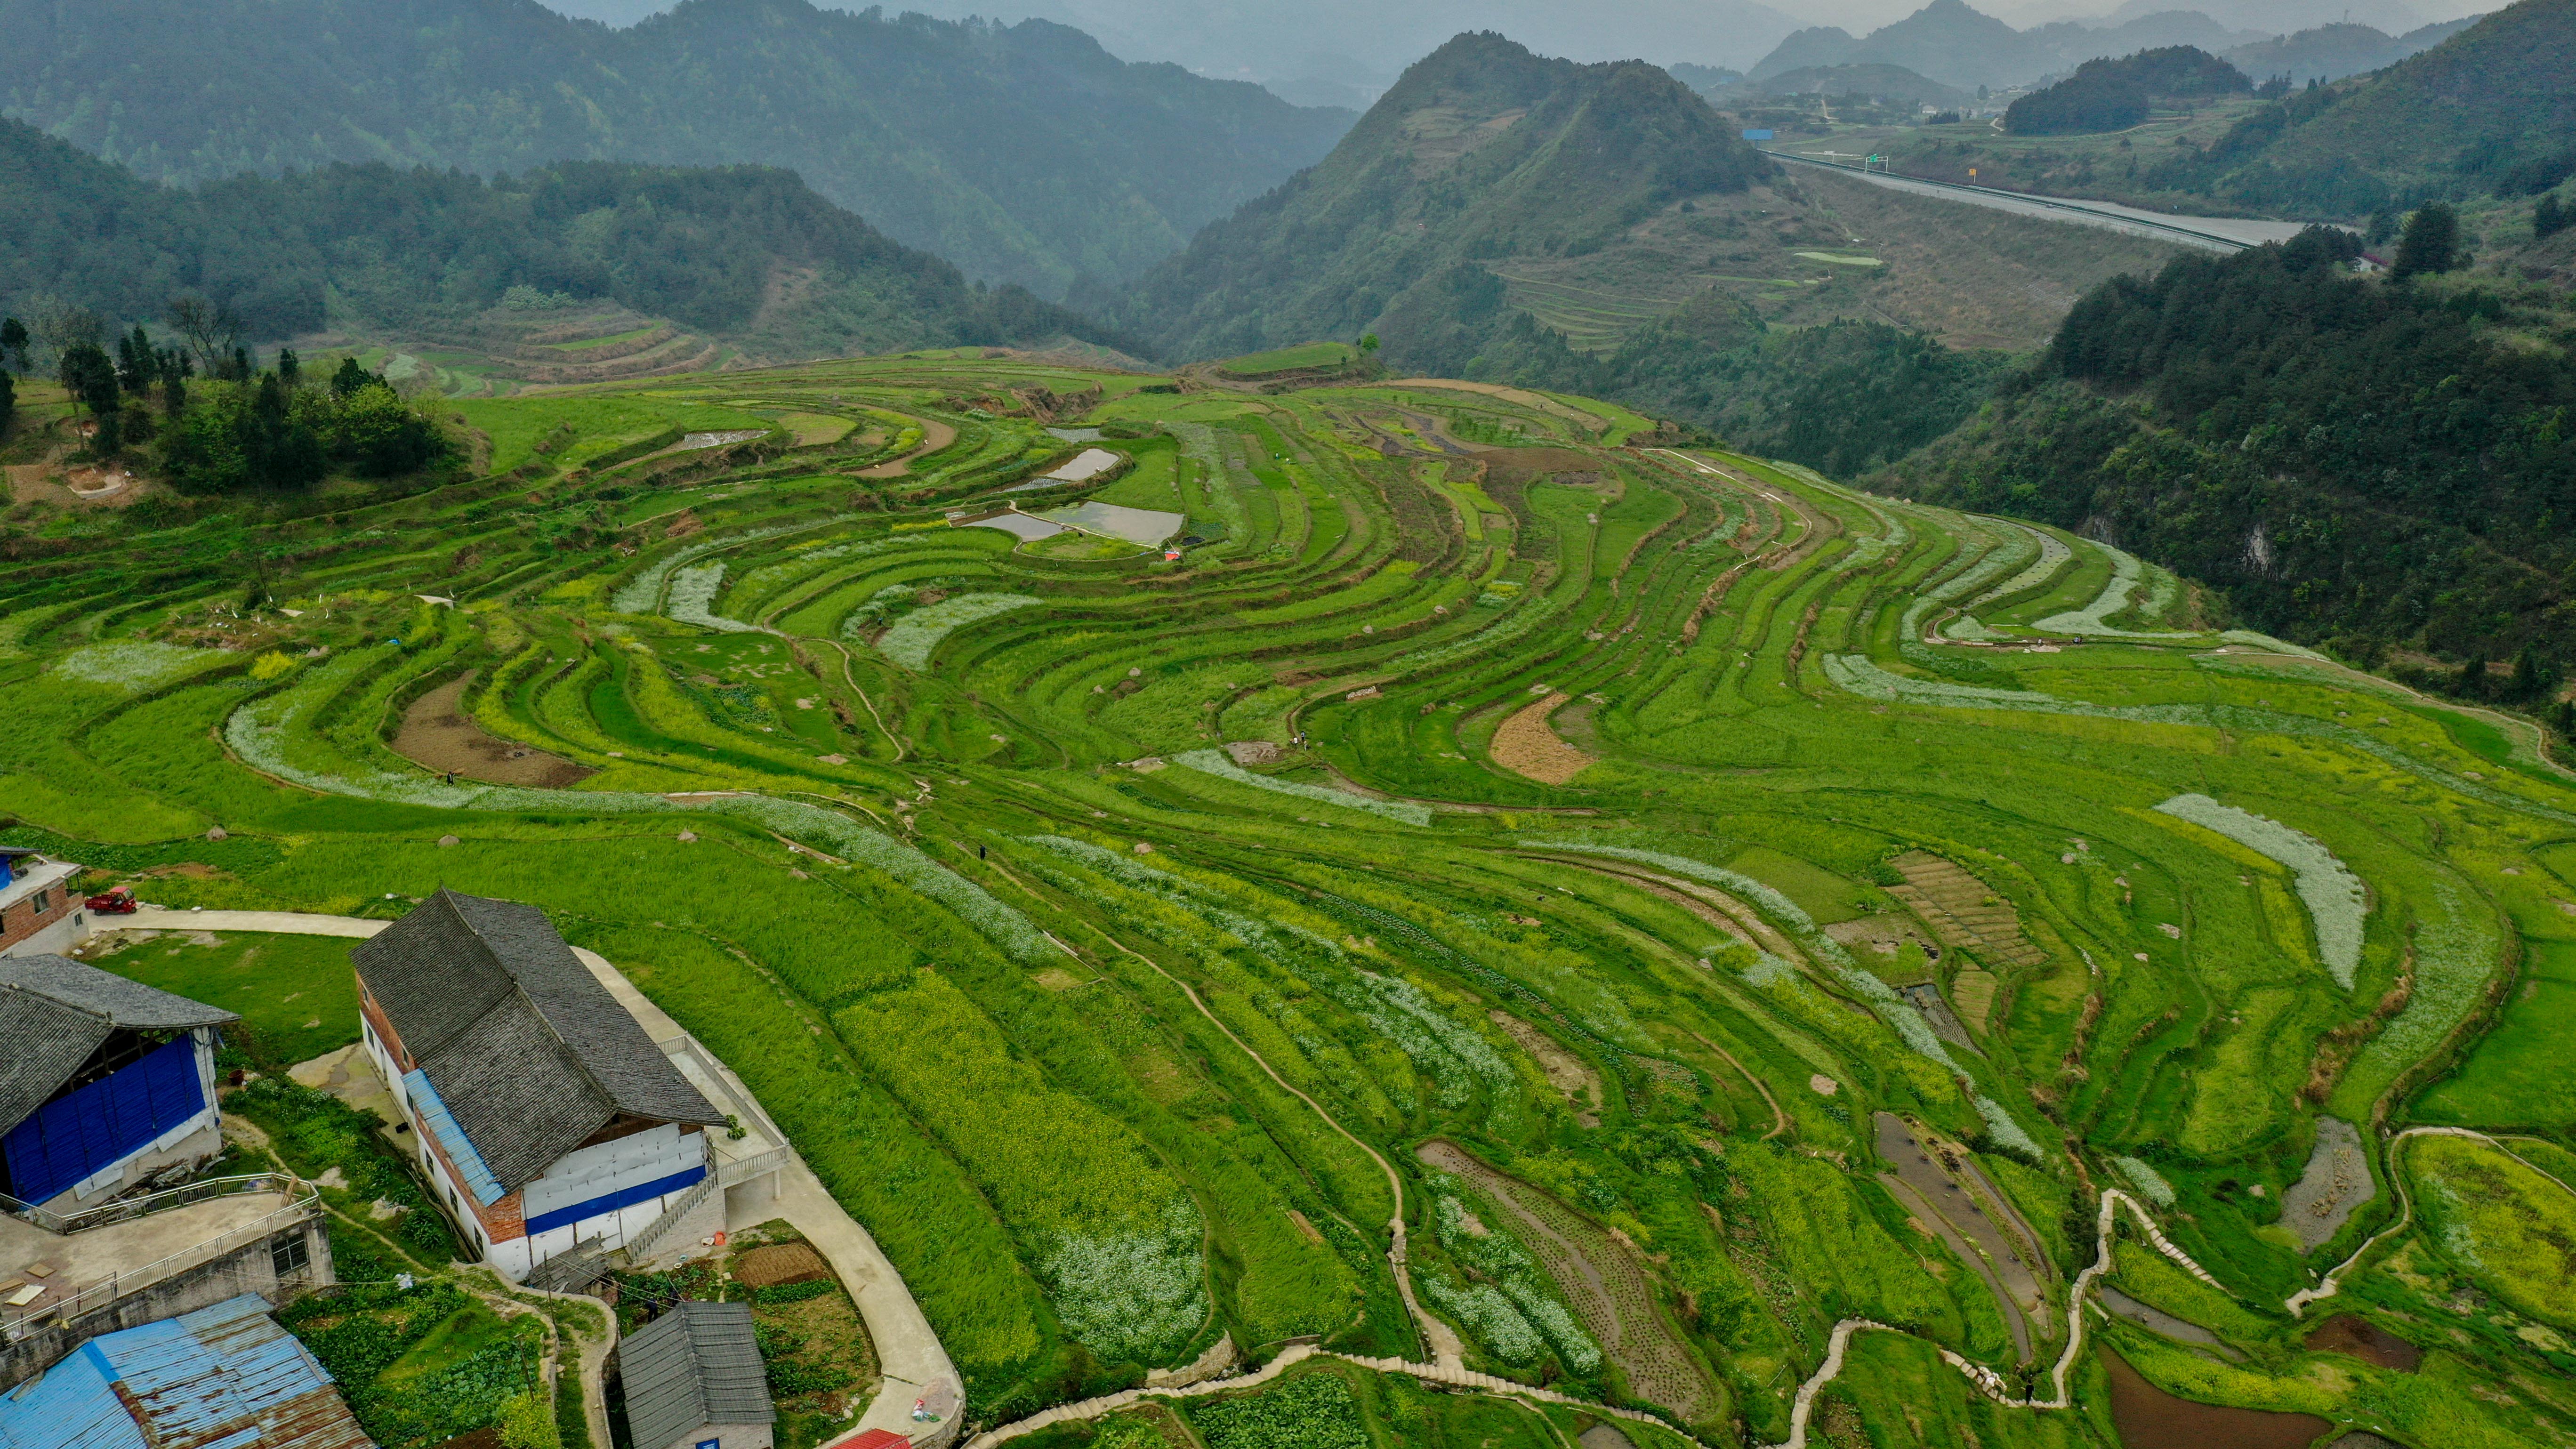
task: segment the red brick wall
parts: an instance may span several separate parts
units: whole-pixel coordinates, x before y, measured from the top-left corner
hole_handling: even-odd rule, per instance
[[[445,1170],[445,1186],[455,1187],[456,1206],[476,1217],[488,1239],[496,1243],[526,1237],[521,1195],[514,1193],[491,1205],[483,1205],[461,1186],[465,1179],[433,1134],[418,1134]],[[360,980],[361,1013],[378,1039],[385,1045],[405,1073],[417,1067],[384,1014]]]
[[[81,905],[81,900],[70,892],[70,880],[66,879],[46,888],[43,892],[48,904],[44,911],[38,912],[33,895],[0,911],[0,949],[28,938],[68,916]]]

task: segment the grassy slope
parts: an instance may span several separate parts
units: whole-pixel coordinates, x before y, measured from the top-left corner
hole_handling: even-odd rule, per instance
[[[2091,1257],[2089,1182],[2143,1155],[2180,1194],[2163,1225],[2246,1306],[2219,1327],[2254,1356],[2228,1371],[2123,1345],[2146,1374],[2202,1398],[2385,1423],[2410,1440],[2497,1445],[2560,1433],[2566,1410],[2544,1393],[2501,1404],[2469,1387],[2557,1371],[2502,1302],[2464,1302],[2392,1265],[2350,1275],[2352,1297],[2461,1329],[2462,1347],[2421,1380],[2313,1376],[2271,1304],[2309,1278],[2275,1221],[2320,1107],[2294,1094],[2320,1062],[2327,1111],[2408,1121],[2423,1065],[2447,1074],[2427,1114],[2564,1130],[2576,1100],[2529,1064],[2564,1043],[2548,997],[2509,1000],[2493,1037],[2445,1055],[2516,935],[2555,940],[2559,886],[2533,849],[2576,821],[2576,792],[2339,676],[2211,652],[2207,637],[2036,652],[1921,643],[1927,608],[1970,605],[1997,636],[2099,595],[2109,561],[2079,539],[2053,564],[2021,528],[1872,498],[1757,459],[1604,448],[1583,404],[1473,392],[1331,387],[1264,398],[1128,393],[1093,415],[1155,431],[1134,474],[1221,529],[1179,561],[1034,558],[941,515],[1017,482],[1045,441],[1031,418],[944,413],[943,399],[1089,384],[1069,369],[983,358],[896,358],[486,406],[500,431],[539,435],[580,407],[778,409],[876,430],[724,476],[638,486],[651,462],[354,508],[325,552],[285,539],[268,636],[299,668],[253,684],[228,651],[146,658],[113,646],[219,621],[195,533],[144,534],[0,586],[0,707],[42,724],[0,740],[12,810],[126,871],[203,858],[223,875],[152,883],[169,902],[390,914],[441,884],[536,902],[740,1068],[831,1189],[879,1236],[995,1419],[1191,1359],[1221,1331],[1250,1346],[1311,1333],[1357,1354],[1420,1354],[1387,1272],[1383,1173],[1244,1048],[1392,1162],[1441,1136],[1496,1164],[1600,1253],[1624,1237],[1644,1258],[1638,1299],[1707,1380],[1702,1430],[1776,1439],[1835,1319],[1863,1314],[1922,1335],[1864,1338],[1835,1397],[1868,1432],[2024,1446],[2080,1442],[2102,1401],[2088,1370],[2082,1417],[2002,1410],[1976,1395],[1930,1346],[2014,1367],[1994,1301],[1878,1184],[1873,1112],[1992,1154],[2065,1278]],[[1952,858],[2013,907],[2044,957],[2020,965],[1989,945],[1945,951],[1942,983],[1971,961],[2000,978],[1990,1030],[1935,1057],[1804,922],[1903,919],[1885,862],[1917,848]],[[599,768],[569,792],[452,793],[387,750],[381,724],[412,687],[477,667],[483,724]],[[2150,807],[2194,791],[2314,835],[2372,887],[2354,989],[2327,980],[2287,868]],[[1558,691],[1593,765],[1561,788],[1514,776],[1487,753],[1503,718]],[[1624,1370],[1520,1337],[1489,1307],[1472,1318],[1471,1362],[1591,1395],[1629,1392]],[[870,645],[930,593],[1038,598],[944,634],[916,669]],[[1435,402],[1459,433],[1554,449],[1500,468],[1400,444]],[[901,445],[888,417],[948,418],[960,436],[895,480],[851,478]],[[1454,1412],[1358,1376],[1371,1433]],[[1247,779],[1177,762],[1228,738],[1289,746]],[[1446,1263],[1416,1178],[1404,1193],[1424,1274]],[[2349,1051],[2333,1034],[2369,1018],[2406,967],[2407,1006]],[[754,793],[682,811],[662,796],[695,789]],[[2387,1223],[2383,1197],[2319,1261]],[[622,510],[605,536],[560,524]]]

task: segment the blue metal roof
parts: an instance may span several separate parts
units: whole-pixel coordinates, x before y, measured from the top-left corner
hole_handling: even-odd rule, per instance
[[[150,1445],[182,1443],[201,1449],[373,1449],[316,1359],[270,1317],[264,1299],[246,1294],[208,1308],[94,1339],[40,1376],[0,1397],[0,1449],[147,1449]]]
[[[465,1178],[465,1184],[481,1204],[489,1206],[507,1195],[464,1130],[455,1120],[423,1069],[414,1069],[402,1078],[424,1125]]]

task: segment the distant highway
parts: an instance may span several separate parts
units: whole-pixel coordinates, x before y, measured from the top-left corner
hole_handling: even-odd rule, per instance
[[[2186,216],[2154,212],[2107,202],[2046,197],[1998,189],[1887,174],[1813,156],[1765,148],[1763,153],[1781,161],[1830,170],[1882,186],[2044,219],[2105,228],[2225,253],[2295,237],[2305,224],[2255,219]]]

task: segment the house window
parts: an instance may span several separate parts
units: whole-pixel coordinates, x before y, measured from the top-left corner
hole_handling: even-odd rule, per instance
[[[306,1269],[310,1261],[309,1245],[304,1234],[300,1232],[271,1241],[271,1256],[273,1271],[282,1279]]]
[[[49,908],[49,892],[41,889],[33,893],[32,902],[33,913],[40,916]]]

